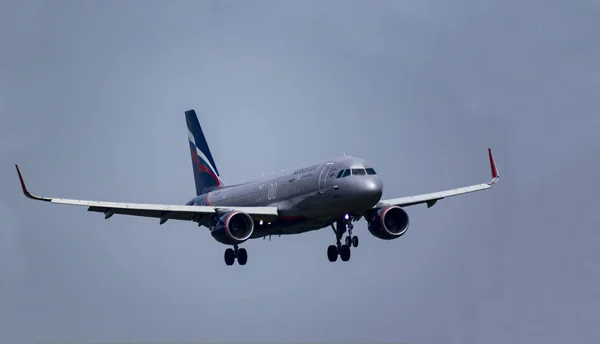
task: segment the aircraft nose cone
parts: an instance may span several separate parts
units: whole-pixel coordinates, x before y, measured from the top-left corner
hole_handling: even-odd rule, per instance
[[[381,180],[377,178],[365,178],[362,184],[361,190],[364,197],[367,197],[379,200],[382,195],[383,184]]]

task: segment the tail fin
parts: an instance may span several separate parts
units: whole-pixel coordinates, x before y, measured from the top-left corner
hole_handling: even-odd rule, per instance
[[[195,111],[192,109],[185,112],[186,120],[189,133],[188,134],[194,176],[197,196],[213,189],[221,187],[223,184],[209,148]]]

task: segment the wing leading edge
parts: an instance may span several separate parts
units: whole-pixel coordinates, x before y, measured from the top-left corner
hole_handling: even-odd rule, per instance
[[[277,207],[226,207],[204,206],[173,205],[153,204],[146,204],[115,202],[93,201],[43,197],[37,196],[30,193],[26,186],[18,166],[19,165],[15,165],[24,195],[30,199],[58,204],[81,206],[88,206],[88,211],[104,213],[106,220],[116,214],[155,218],[160,218],[160,224],[164,224],[168,219],[201,222],[208,216],[219,213],[235,210],[247,213],[255,219],[260,220],[273,220],[278,217],[278,211]]]
[[[438,200],[450,197],[488,189],[499,180],[499,175],[493,155],[492,150],[488,148],[488,155],[492,178],[490,182],[478,184],[442,191],[398,198],[382,200],[374,207],[391,206],[393,205],[398,206],[409,206],[424,203],[426,203],[428,208],[434,205]]]

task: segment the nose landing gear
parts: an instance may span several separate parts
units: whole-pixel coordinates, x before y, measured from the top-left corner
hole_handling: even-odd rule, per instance
[[[231,266],[235,261],[237,257],[238,264],[242,265],[246,265],[248,257],[246,249],[242,248],[239,248],[238,245],[234,245],[234,248],[228,248],[226,249],[224,254],[224,258],[226,265]]]
[[[359,242],[358,237],[352,235],[353,226],[352,222],[352,218],[347,215],[343,219],[336,221],[336,224],[330,224],[336,236],[336,245],[330,245],[327,250],[327,254],[329,262],[333,262],[337,261],[338,254],[340,256],[341,260],[345,262],[350,260],[351,254],[350,247],[357,247]],[[345,244],[342,245],[341,242],[342,237],[346,230],[348,231],[348,235],[345,239]]]

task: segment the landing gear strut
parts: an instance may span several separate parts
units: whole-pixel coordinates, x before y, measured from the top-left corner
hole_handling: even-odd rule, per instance
[[[233,250],[232,248],[228,248],[226,249],[224,254],[224,258],[226,265],[231,266],[235,261],[237,257],[238,264],[242,265],[246,265],[248,257],[247,251],[243,248],[239,248],[238,245],[234,245]]]
[[[330,262],[335,262],[339,254],[341,260],[345,262],[349,260],[351,256],[351,251],[350,249],[352,246],[357,247],[359,242],[357,236],[352,236],[352,232],[353,228],[352,220],[348,215],[342,219],[337,221],[335,225],[331,223],[331,226],[336,236],[336,245],[330,245],[327,251],[327,255]],[[346,230],[348,231],[348,235],[345,239],[345,244],[342,245],[341,241],[342,237]]]

